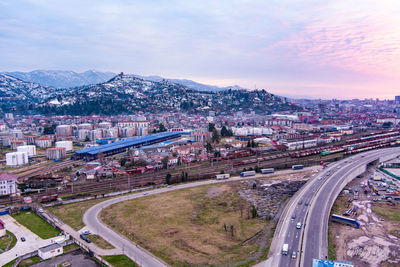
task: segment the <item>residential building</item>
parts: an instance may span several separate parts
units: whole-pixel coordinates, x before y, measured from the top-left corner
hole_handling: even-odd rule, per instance
[[[4,173],[0,174],[0,195],[11,195],[16,193],[17,189],[16,184],[18,177],[18,176],[7,173]]]

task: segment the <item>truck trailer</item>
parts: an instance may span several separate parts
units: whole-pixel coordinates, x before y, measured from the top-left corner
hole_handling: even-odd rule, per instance
[[[256,172],[254,171],[244,171],[246,172],[241,172],[240,175],[242,177],[255,176],[256,174]]]
[[[292,168],[294,170],[303,169],[304,167],[304,165],[293,165]]]
[[[360,224],[357,220],[353,219],[338,215],[334,214],[332,214],[332,218],[331,216],[332,221],[344,224],[349,225],[358,229],[360,228]]]
[[[267,169],[261,169],[261,173],[266,174],[270,173],[274,173],[274,168],[269,168]]]

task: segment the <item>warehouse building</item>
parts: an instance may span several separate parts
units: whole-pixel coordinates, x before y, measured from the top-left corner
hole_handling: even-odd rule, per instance
[[[130,148],[137,148],[162,142],[173,139],[178,138],[182,136],[182,134],[188,134],[185,132],[163,132],[155,134],[136,138],[128,138],[124,140],[104,145],[97,146],[75,151],[74,159],[94,160],[98,158],[98,154],[101,153],[105,156],[109,156],[125,152]]]

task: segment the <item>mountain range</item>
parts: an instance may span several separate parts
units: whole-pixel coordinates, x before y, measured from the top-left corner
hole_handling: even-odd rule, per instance
[[[133,75],[128,75],[121,73],[110,80],[104,83],[72,88],[67,92],[48,99],[39,105],[39,110],[45,114],[69,114],[73,115],[88,114],[103,114],[107,115],[116,114],[131,114],[138,111],[151,112],[187,112],[196,113],[207,112],[211,110],[221,113],[232,114],[238,111],[264,113],[262,114],[285,110],[295,110],[299,108],[282,98],[269,93],[264,90],[251,91],[245,90],[234,90],[230,89],[217,92],[198,91],[179,84],[173,83],[167,80],[157,81],[144,80]]]
[[[102,83],[107,81],[116,76],[118,74],[111,72],[104,72],[93,70],[89,70],[81,73],[65,70],[36,70],[29,72],[6,72],[2,73],[15,77],[23,81],[59,88],[68,88],[93,84]],[[202,91],[218,91],[232,89],[245,89],[236,85],[233,86],[221,87],[199,83],[191,80],[183,79],[171,79],[158,76],[143,76],[134,74],[130,74],[138,78],[151,81],[158,82],[165,80],[197,90]]]
[[[287,102],[284,98],[273,95],[264,90],[257,90],[251,91],[243,89],[231,88],[220,91],[201,91],[164,79],[152,80],[139,78],[135,75],[128,75],[120,73],[107,81],[99,83],[67,88],[58,88],[31,82],[23,81],[7,74],[0,74],[0,104],[3,112],[30,113],[83,115],[98,114],[108,115],[119,114],[131,114],[138,111],[149,112],[163,112],[167,111],[178,112],[206,113],[211,110],[221,113],[232,114],[237,111],[254,112],[262,114],[285,110],[299,110],[298,106]]]
[[[30,72],[7,72],[3,73],[27,82],[37,83],[43,85],[49,86],[57,88],[67,88],[86,85],[100,83],[104,82],[110,79],[117,74],[110,72],[102,72],[93,70],[89,70],[81,73],[73,72],[75,71],[55,70],[35,70]]]

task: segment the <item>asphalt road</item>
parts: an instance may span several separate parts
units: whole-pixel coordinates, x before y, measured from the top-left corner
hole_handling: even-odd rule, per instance
[[[337,196],[348,182],[355,177],[354,173],[365,168],[366,164],[391,153],[400,154],[399,148],[389,148],[391,149],[376,150],[353,156],[333,164],[332,164],[317,176],[312,179],[300,190],[295,195],[289,202],[284,211],[278,224],[271,247],[270,256],[268,260],[257,265],[258,266],[303,266],[308,267],[312,266],[312,258],[319,258],[323,259],[327,254],[327,239],[329,215],[332,206]],[[282,254],[282,248],[284,243],[289,244],[288,256]],[[296,228],[297,222],[301,222],[301,229]],[[292,252],[296,252],[296,259],[292,258]]]
[[[119,202],[142,197],[149,195],[157,194],[180,189],[194,187],[203,185],[212,184],[249,179],[272,176],[273,175],[300,172],[301,170],[294,171],[292,170],[285,170],[283,171],[278,171],[273,174],[257,174],[259,175],[244,178],[238,177],[233,177],[227,180],[209,180],[190,183],[161,188],[149,191],[118,197],[101,202],[95,205],[86,211],[83,217],[83,221],[87,228],[91,230],[94,234],[98,234],[115,247],[121,250],[122,252],[141,266],[157,267],[160,266],[168,266],[167,264],[146,250],[135,244],[130,240],[113,229],[109,227],[99,219],[99,215],[103,209],[111,205]],[[317,166],[315,167],[305,168],[305,170],[310,169],[321,169]]]

